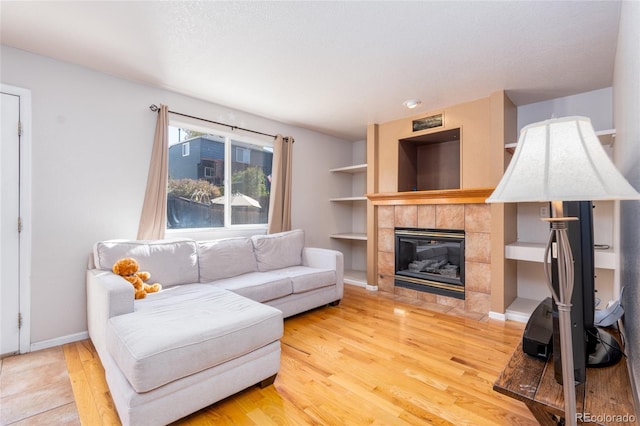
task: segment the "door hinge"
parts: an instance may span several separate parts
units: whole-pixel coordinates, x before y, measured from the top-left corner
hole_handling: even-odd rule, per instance
[[[21,217],[19,217],[18,220],[17,229],[20,234],[22,230],[22,224]]]
[[[22,126],[21,121],[18,121],[18,136],[22,136]]]
[[[20,329],[22,327],[23,321],[22,322],[22,317],[21,313],[18,313],[18,329]]]

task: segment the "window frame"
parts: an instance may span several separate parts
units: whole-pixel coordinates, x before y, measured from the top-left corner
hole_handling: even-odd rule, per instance
[[[224,173],[223,184],[225,188],[231,188],[232,182],[232,167],[233,157],[232,148],[234,143],[244,143],[250,145],[257,146],[272,154],[274,138],[257,135],[248,135],[236,133],[228,130],[224,127],[220,127],[213,124],[209,125],[194,121],[177,119],[170,116],[169,119],[168,127],[182,128],[214,135],[219,136],[224,138]],[[256,232],[265,233],[268,227],[268,223],[244,224],[231,224],[231,203],[232,191],[225,191],[225,195],[224,226],[220,227],[188,228],[165,228],[166,235],[177,236],[177,235],[210,233],[215,236],[214,234],[233,235],[234,231],[241,234],[249,231],[250,235]]]

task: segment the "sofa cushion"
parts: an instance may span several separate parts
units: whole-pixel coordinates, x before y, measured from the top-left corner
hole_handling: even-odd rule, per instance
[[[304,245],[304,232],[300,229],[296,230],[279,233],[264,235],[257,235],[252,237],[252,241],[259,271],[270,271],[290,266],[302,265],[302,252]]]
[[[141,309],[131,313],[110,318],[107,328],[107,347],[110,354],[137,393],[146,392],[173,381],[207,369],[238,357],[278,340],[283,334],[282,314],[279,310],[216,287],[202,284],[195,284],[190,286],[184,286],[186,292],[175,291],[177,301],[171,304],[164,304],[153,309]]]
[[[163,287],[167,287],[179,284],[194,283],[198,282],[199,273],[198,268],[197,246],[195,241],[187,239],[178,239],[174,240],[112,240],[99,242],[94,245],[94,261],[97,269],[111,270],[116,261],[122,258],[131,257],[137,261],[141,271],[148,271],[151,275],[151,281],[160,283]]]
[[[290,295],[293,291],[292,282],[287,276],[279,275],[269,272],[255,272],[220,280],[210,283],[217,287],[226,289],[243,296],[258,302],[265,302]]]
[[[203,283],[236,276],[250,272],[254,272],[258,270],[256,259],[253,250],[251,239],[241,237],[239,238],[233,238],[201,242],[198,243],[198,254],[199,260],[200,282]]]
[[[273,271],[272,273],[288,277],[292,283],[293,293],[301,293],[323,287],[331,286],[336,284],[336,275],[335,270],[321,269],[304,266],[293,266]]]

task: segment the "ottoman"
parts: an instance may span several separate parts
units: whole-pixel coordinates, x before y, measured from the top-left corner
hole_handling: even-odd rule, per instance
[[[124,424],[166,424],[259,382],[275,378],[279,367],[281,338],[283,331],[282,313],[277,309],[251,300],[226,290],[206,285],[192,284],[175,289],[176,293],[183,293],[182,297],[174,297],[172,303],[148,303],[144,309],[110,318],[106,337],[108,352],[118,368],[110,369],[119,372],[107,377],[116,407]]]

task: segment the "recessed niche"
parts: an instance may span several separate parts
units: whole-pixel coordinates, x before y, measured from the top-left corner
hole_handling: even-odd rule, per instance
[[[460,142],[461,128],[456,128],[412,137],[399,140],[398,173],[398,192],[455,189],[460,189]]]

